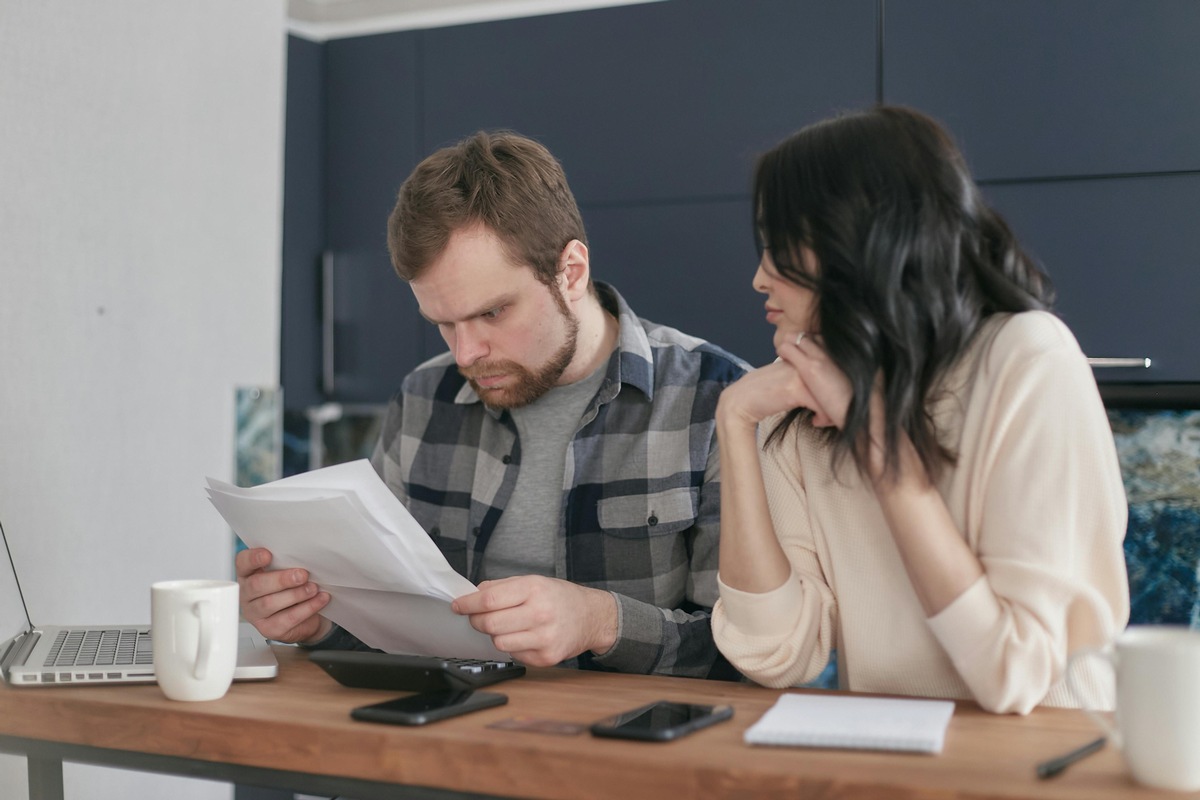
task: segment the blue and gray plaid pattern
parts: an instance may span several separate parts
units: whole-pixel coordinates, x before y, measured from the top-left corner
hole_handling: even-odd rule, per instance
[[[596,283],[602,304],[620,320],[620,339],[598,393],[587,408],[568,452],[562,515],[555,555],[555,577],[614,593],[619,609],[618,642],[600,657],[587,652],[565,665],[591,669],[704,677],[737,677],[713,644],[709,615],[716,598],[719,519],[719,465],[714,418],[719,392],[747,371],[745,363],[710,343],[637,318],[613,287]],[[410,372],[388,410],[372,462],[383,479],[435,541],[454,569],[477,583],[482,554],[514,488],[523,453],[510,414],[485,407],[446,352]]]

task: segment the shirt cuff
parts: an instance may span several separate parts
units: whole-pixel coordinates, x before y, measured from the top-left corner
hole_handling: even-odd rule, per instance
[[[735,589],[723,583],[718,573],[717,582],[726,621],[744,635],[759,637],[777,637],[780,630],[790,630],[797,623],[800,609],[804,607],[804,596],[801,584],[794,574],[778,588],[764,593],[753,593]]]
[[[297,643],[300,648],[307,650],[374,650],[374,648],[369,648],[355,636],[334,623],[330,633],[318,641],[310,643]]]
[[[994,636],[995,621],[1002,616],[1003,611],[985,575],[981,575],[976,581],[948,606],[927,620],[929,628],[951,659],[960,669],[981,649],[988,646]]]
[[[617,635],[613,646],[606,653],[595,656],[595,662],[609,668],[624,672],[650,674],[658,668],[662,653],[664,631],[663,611],[657,607],[614,592],[610,592],[616,601],[617,609]]]

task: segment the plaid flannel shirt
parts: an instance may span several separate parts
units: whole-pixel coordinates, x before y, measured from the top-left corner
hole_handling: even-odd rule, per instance
[[[560,524],[554,552],[555,577],[613,593],[618,609],[617,643],[604,655],[585,653],[563,665],[610,671],[732,678],[738,675],[717,651],[711,635],[710,612],[716,598],[719,521],[719,466],[714,417],[719,392],[747,371],[745,363],[714,345],[638,318],[612,287],[596,282],[602,304],[620,320],[619,340],[598,393],[588,406],[568,450]],[[509,413],[485,407],[446,352],[410,372],[390,404],[372,462],[382,478],[434,540],[454,569],[477,583],[483,551],[511,495],[521,463],[521,444]],[[336,631],[318,647],[353,647],[357,644],[345,631]]]

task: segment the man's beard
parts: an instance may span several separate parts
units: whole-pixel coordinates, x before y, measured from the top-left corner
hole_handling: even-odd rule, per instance
[[[554,287],[549,287],[566,324],[566,336],[563,344],[556,353],[535,372],[513,361],[500,361],[478,362],[467,368],[460,368],[460,373],[467,379],[477,394],[489,407],[507,409],[520,408],[533,402],[553,388],[573,358],[576,352],[579,324],[578,319],[570,313],[563,298],[555,291]],[[508,387],[493,389],[483,387],[476,382],[475,376],[496,374],[503,373],[515,378]]]

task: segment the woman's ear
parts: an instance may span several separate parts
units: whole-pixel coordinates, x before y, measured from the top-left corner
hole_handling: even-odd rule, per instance
[[[587,293],[590,280],[590,268],[588,247],[578,239],[572,239],[564,248],[560,256],[558,266],[558,286],[568,301],[578,299]]]

